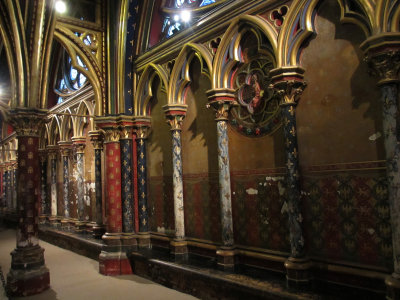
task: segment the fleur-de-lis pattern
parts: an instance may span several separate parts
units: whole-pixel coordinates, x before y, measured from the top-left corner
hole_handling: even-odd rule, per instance
[[[49,213],[48,209],[47,196],[47,160],[43,159],[45,160],[41,160],[41,164],[40,168],[41,172],[41,214],[47,214]],[[16,170],[13,172],[16,173]],[[15,174],[15,178],[16,178],[16,174]],[[16,181],[17,180],[13,181],[16,182]]]
[[[300,210],[300,195],[299,174],[298,157],[297,153],[298,151],[296,127],[296,117],[294,105],[284,105],[281,106],[283,121],[284,119],[284,135],[286,143],[285,151],[286,153],[286,175],[287,197],[287,206],[289,225],[289,229],[291,249],[291,257],[300,257],[304,256],[304,239],[302,226],[303,217]]]
[[[233,245],[233,226],[232,219],[231,196],[231,190],[229,162],[229,149],[228,144],[227,125],[227,121],[223,120],[219,120],[217,123],[218,151],[219,177],[219,185],[221,208],[221,217],[222,235],[222,239],[223,245],[228,247]]]
[[[121,139],[121,154],[122,186],[122,200],[123,222],[123,232],[134,232],[134,222],[133,199],[132,174],[132,139]]]
[[[175,238],[180,239],[184,238],[185,234],[184,213],[183,190],[182,172],[181,139],[181,130],[172,130],[172,148],[173,170],[173,181],[174,203],[175,225]]]
[[[139,232],[148,232],[149,228],[148,220],[147,187],[147,170],[146,149],[146,145],[147,139],[138,138],[137,144],[138,164],[138,197],[139,219]]]
[[[101,225],[103,224],[102,207],[102,187],[101,168],[101,157],[102,149],[96,147],[95,152],[95,184],[96,190],[95,188],[96,206],[96,224]]]
[[[39,189],[40,171],[38,148],[39,137],[18,136],[18,145],[23,147],[18,147],[18,161],[25,160],[25,165],[19,164],[19,173],[17,178],[18,182],[17,187],[18,199],[25,199],[19,203],[18,208],[20,218],[19,222],[17,238],[17,247],[30,247],[38,245],[38,224],[39,220],[38,216],[37,197],[37,189]],[[33,170],[32,174],[28,174],[29,169]],[[32,153],[33,154],[28,157],[28,153]]]
[[[114,142],[109,142],[104,144],[106,155],[105,159],[106,161],[106,189],[107,211],[107,232],[112,233],[118,233],[122,232],[122,218],[121,195],[121,172],[120,165],[121,167],[120,156],[120,144],[118,140]]]

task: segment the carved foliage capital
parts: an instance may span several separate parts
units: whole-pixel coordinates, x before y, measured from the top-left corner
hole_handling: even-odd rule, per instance
[[[306,81],[300,80],[283,80],[285,81],[280,81],[276,83],[271,86],[275,90],[276,94],[280,99],[280,104],[281,106],[290,105],[295,105],[299,102],[300,97],[307,85]]]
[[[150,131],[150,127],[148,126],[138,126],[136,130],[137,138],[140,139],[147,139],[149,135]]]
[[[120,131],[117,125],[116,127],[112,127],[104,128],[104,142],[106,143],[119,142],[120,138]]]
[[[35,113],[34,111],[18,110],[12,110],[9,115],[9,121],[14,128],[16,132],[17,136],[30,136],[39,137],[42,129],[46,121],[45,114],[41,113]]]
[[[132,139],[133,133],[133,128],[130,126],[124,126],[122,127],[121,128],[120,135],[120,139],[124,139],[124,140],[128,139]]]
[[[171,126],[171,130],[181,130],[181,128],[183,121],[185,117],[185,115],[183,114],[177,114],[175,115],[168,115],[166,116],[167,120],[166,122]]]
[[[383,51],[375,53],[368,53],[365,58],[365,60],[369,66],[371,75],[379,78],[379,85],[386,83],[395,82],[399,81],[398,77],[400,69],[400,49],[391,49],[389,50]]]
[[[103,142],[104,138],[102,132],[100,131],[90,131],[89,133],[90,139],[93,145],[94,149],[100,150],[103,149]]]

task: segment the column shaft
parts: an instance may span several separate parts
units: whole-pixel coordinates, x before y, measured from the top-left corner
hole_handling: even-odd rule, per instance
[[[184,213],[183,188],[182,170],[181,143],[181,130],[172,130],[172,148],[173,170],[173,187],[174,203],[175,225],[175,239],[183,239],[185,236]]]
[[[147,169],[146,146],[147,140],[144,138],[138,137],[137,147],[138,159],[138,188],[139,224],[139,232],[143,233],[147,233],[149,231],[148,222],[148,217],[147,194]]]
[[[222,242],[225,247],[232,247],[234,242],[233,237],[233,224],[232,219],[231,196],[230,174],[229,161],[229,149],[227,131],[227,120],[217,120],[218,153],[219,179],[221,214],[222,236]]]
[[[53,154],[50,160],[51,166],[50,165],[51,171],[51,197],[51,216],[53,217],[57,217],[58,212],[57,211],[57,172],[56,173],[57,167],[57,163],[56,154]]]
[[[48,209],[47,192],[47,159],[43,156],[40,162],[41,178],[40,183],[41,181],[41,194],[40,192],[41,198],[41,213],[42,215],[46,215],[49,213]]]
[[[132,173],[132,139],[130,134],[128,137],[121,139],[120,143],[121,145],[121,154],[122,188],[122,198],[123,220],[123,232],[128,233],[134,233],[134,220],[133,197],[133,193],[132,180],[133,182]]]
[[[63,169],[63,193],[64,213],[64,217],[67,219],[71,218],[70,217],[70,210],[69,191],[69,158],[68,154],[63,153],[62,157]]]

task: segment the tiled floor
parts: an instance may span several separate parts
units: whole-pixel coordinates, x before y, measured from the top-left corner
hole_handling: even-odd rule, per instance
[[[175,291],[154,283],[146,279],[133,275],[129,275],[114,277],[109,277],[99,274],[98,269],[98,262],[83,256],[78,255],[70,251],[62,249],[42,241],[39,243],[45,250],[45,256],[46,264],[50,271],[51,288],[39,295],[21,298],[13,298],[13,299],[36,300],[56,300],[60,299],[77,300],[81,299],[86,300],[113,299],[117,300],[122,299],[143,299],[147,300],[156,299],[172,299],[176,300],[185,299],[196,299],[195,297]],[[11,257],[9,254],[15,247],[16,241],[14,230],[0,228],[0,264],[6,276],[10,267]],[[0,299],[6,299],[3,288],[0,285]]]

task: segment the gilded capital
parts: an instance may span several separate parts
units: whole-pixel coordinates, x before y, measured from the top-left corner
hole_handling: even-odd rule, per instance
[[[305,81],[301,80],[286,80],[282,81],[279,81],[270,86],[275,90],[276,94],[279,98],[280,102],[280,106],[291,105],[297,105],[298,101],[299,101],[300,97],[307,85]]]
[[[104,142],[106,143],[119,142],[120,138],[120,131],[117,125],[113,127],[110,127],[104,128]]]
[[[29,109],[17,108],[9,111],[9,122],[14,128],[16,132],[17,136],[26,136],[39,137],[40,133],[43,128],[46,121],[46,112],[41,110],[33,109]]]
[[[89,134],[88,132],[91,141],[93,145],[94,149],[98,150],[102,150],[103,148],[103,135],[101,131],[89,131]]]
[[[136,130],[136,134],[138,139],[147,139],[149,135],[150,131],[150,127],[148,126],[142,125],[144,126],[138,126]]]
[[[124,140],[128,139],[132,139],[133,133],[133,128],[130,126],[122,126],[120,132],[120,139],[124,139]]]
[[[369,67],[371,75],[379,79],[378,86],[386,83],[396,83],[399,81],[400,59],[400,49],[386,49],[388,50],[372,53],[372,50],[366,55],[365,60]]]
[[[173,103],[175,104],[170,104],[163,106],[164,111],[167,119],[167,123],[171,126],[171,130],[181,130],[181,126],[184,119],[186,115],[187,108],[187,104],[181,104]]]
[[[232,107],[238,105],[237,101],[235,99],[235,91],[231,89],[213,89],[206,92],[209,102],[207,105],[207,109],[211,107],[215,110],[216,114],[216,121],[228,120],[229,112]]]
[[[181,130],[181,128],[183,121],[185,117],[185,115],[167,115],[166,118],[167,118],[166,122],[171,126],[171,130]]]
[[[59,141],[58,143],[60,152],[62,156],[69,156],[71,152],[72,148],[72,143],[68,141]]]
[[[73,137],[72,139],[74,148],[75,148],[76,153],[84,153],[84,150],[86,145],[86,141],[85,137]]]

